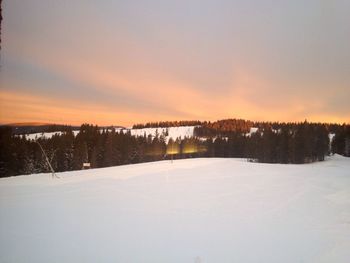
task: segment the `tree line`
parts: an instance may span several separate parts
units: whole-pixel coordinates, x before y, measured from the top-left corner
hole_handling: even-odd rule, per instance
[[[256,127],[260,124],[259,123],[255,123],[251,121],[247,120],[239,119],[227,119],[223,120],[219,120],[214,122],[203,122],[201,125],[194,128],[194,133],[196,136],[203,137],[224,136],[228,136],[232,133],[234,132],[243,133],[248,133],[252,127]]]
[[[72,130],[67,130],[60,135],[55,135],[50,138],[40,138],[36,141],[28,140],[23,136],[14,135],[10,127],[0,127],[0,177],[16,175],[49,172],[49,168],[40,149],[39,144],[43,147],[55,171],[59,172],[82,169],[83,163],[89,162],[92,168],[96,168],[153,161],[172,159],[200,157],[235,157],[246,158],[251,161],[270,163],[305,163],[324,160],[325,156],[331,152],[348,155],[346,140],[350,141],[350,125],[340,125],[333,127],[335,134],[331,147],[329,141],[329,125],[304,122],[303,123],[285,124],[277,126],[269,125],[261,125],[255,133],[247,134],[247,129],[244,125],[232,131],[218,131],[206,137],[199,137],[197,133],[194,137],[167,140],[165,133],[138,137],[131,135],[130,131],[117,131],[113,129],[102,129],[97,126],[85,124],[80,127],[80,131],[75,137]],[[235,123],[243,123],[239,121]]]
[[[75,137],[72,130],[66,130],[61,134],[54,135],[50,138],[39,138],[35,141],[26,139],[25,135],[19,136],[12,133],[11,127],[0,127],[0,177],[46,172],[50,172],[48,165],[42,152],[39,145],[44,149],[53,168],[57,172],[79,170],[83,168],[83,163],[90,163],[92,168],[96,168],[163,160],[173,158],[178,158],[195,157],[194,153],[200,153],[198,139],[192,138],[188,138],[166,141],[165,134],[147,135],[137,137],[131,135],[130,131],[126,131],[111,129],[102,129],[97,126],[85,124],[80,127],[79,132]]]
[[[145,124],[137,124],[133,125],[133,129],[152,128],[166,128],[171,127],[190,126],[196,126],[200,125],[205,122],[202,122],[198,120],[193,120],[191,121],[169,121],[153,122],[149,122]]]
[[[62,125],[56,124],[36,125],[19,125],[13,124],[15,125],[4,125],[7,126],[11,126],[12,130],[12,133],[18,135],[36,133],[53,132],[64,131],[75,130],[79,130],[80,126]]]
[[[298,125],[303,123],[289,122],[259,122],[241,119],[225,119],[212,122],[203,122],[199,125],[194,128],[194,132],[196,136],[202,137],[225,136],[229,136],[232,132],[249,133],[251,128],[258,128],[261,130],[267,129],[278,130],[284,128],[290,129],[291,130]],[[338,133],[345,127],[350,126],[345,124],[341,125],[332,123],[310,123],[305,120],[305,122],[311,125],[323,126],[327,129],[329,133]]]

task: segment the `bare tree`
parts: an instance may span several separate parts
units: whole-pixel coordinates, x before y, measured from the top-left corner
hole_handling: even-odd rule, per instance
[[[43,154],[45,160],[47,164],[50,169],[52,174],[52,178],[59,178],[59,176],[57,176],[51,164],[55,151],[53,153],[51,158],[51,162],[49,159],[41,144],[40,144],[38,140],[35,140],[35,141],[39,146]]]

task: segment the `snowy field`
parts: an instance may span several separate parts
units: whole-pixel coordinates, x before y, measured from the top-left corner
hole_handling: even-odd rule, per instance
[[[158,136],[164,135],[164,136],[167,142],[171,137],[175,140],[178,138],[193,137],[194,129],[195,126],[180,126],[180,127],[158,128],[153,128],[131,129],[122,129],[117,128],[116,131],[118,132],[121,130],[125,133],[129,131],[130,131],[131,135],[136,136],[144,136],[144,135],[148,136],[150,135],[154,137],[158,134]],[[55,135],[61,135],[64,133],[60,131],[56,131],[58,132],[47,132],[39,133],[25,134],[26,139],[33,140],[35,140],[39,138],[47,138],[47,139],[51,138]],[[73,131],[74,136],[76,136],[79,132],[80,131]],[[104,129],[101,129],[101,133],[102,131]]]
[[[167,143],[170,138],[171,138],[175,140],[178,138],[180,139],[184,139],[186,137],[193,137],[194,131],[194,127],[196,126],[181,126],[177,127],[159,128],[150,128],[134,129],[130,129],[131,135],[138,136],[144,136],[144,135],[148,136],[150,135],[154,137],[158,134],[158,136],[164,135]],[[128,130],[122,130],[125,132]]]
[[[55,135],[62,135],[63,133],[62,131],[58,131],[56,132],[45,132],[39,133],[25,134],[26,139],[29,140],[35,140],[41,138],[45,138],[49,139],[53,137]],[[73,133],[75,137],[79,132],[79,130],[74,130]]]
[[[349,262],[350,256],[350,159],[335,155],[325,162],[302,165],[289,165],[249,163],[241,159],[191,159],[150,163],[72,172],[60,173],[60,179],[51,179],[50,174],[43,174],[0,179],[0,262],[193,262],[333,262]]]
[[[183,139],[186,137],[194,137],[194,130],[195,126],[178,126],[180,127],[156,128],[152,128],[130,129],[123,129],[117,128],[116,130],[118,133],[121,129],[125,133],[130,131],[131,135],[136,136],[142,136],[146,135],[147,136],[151,135],[153,137],[157,135],[159,136],[163,135],[167,143],[171,137],[174,140],[178,139]],[[35,140],[39,138],[45,138],[49,139],[56,135],[62,135],[64,132],[58,131],[56,132],[47,132],[39,133],[25,134],[26,139],[31,140]],[[250,137],[253,133],[257,132],[258,128],[251,127],[249,132],[245,134]],[[76,130],[72,132],[75,136],[80,132]],[[330,138],[331,140],[334,136],[334,133]],[[104,129],[101,129],[101,133],[102,131]]]

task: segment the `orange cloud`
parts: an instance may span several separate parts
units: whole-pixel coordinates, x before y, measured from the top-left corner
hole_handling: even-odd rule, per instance
[[[143,122],[147,120],[151,120],[155,121],[161,119],[172,119],[176,116],[169,116],[161,114],[155,114],[151,119],[147,113],[128,111],[124,109],[116,109],[83,103],[77,104],[76,101],[59,100],[53,99],[49,97],[37,96],[21,93],[4,91],[0,91],[0,122],[3,123],[26,122],[40,122],[57,123],[79,125],[87,122],[102,125],[123,125],[128,126],[138,122]]]
[[[112,59],[90,57],[90,63],[75,57],[71,58],[63,54],[48,58],[43,55],[36,57],[36,62],[50,71],[59,73],[64,78],[80,84],[95,88],[96,92],[107,91],[110,96],[118,98],[120,92],[127,93],[131,99],[135,99],[151,106],[140,109],[137,105],[129,107],[116,104],[107,106],[100,102],[88,102],[70,98],[60,99],[39,95],[30,95],[17,92],[10,92],[5,90],[0,93],[1,107],[0,122],[39,121],[77,124],[88,122],[106,125],[111,124],[130,125],[140,122],[187,119],[212,120],[224,118],[244,118],[254,120],[275,121],[302,121],[306,118],[310,121],[343,122],[349,122],[349,118],[331,114],[324,114],[321,110],[325,102],[306,93],[304,97],[293,93],[293,83],[284,83],[283,80],[268,76],[249,69],[245,66],[237,67],[232,71],[232,81],[224,90],[210,91],[203,90],[200,86],[179,79],[175,76],[156,67],[145,67],[145,61],[139,63],[138,67],[132,69],[128,68],[116,69]],[[330,91],[323,89],[324,97]],[[283,89],[275,88],[283,86]],[[317,114],[312,112],[322,112]]]

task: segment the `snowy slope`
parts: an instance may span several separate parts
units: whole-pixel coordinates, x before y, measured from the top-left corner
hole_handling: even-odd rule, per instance
[[[43,174],[0,179],[0,262],[269,262],[349,262],[350,254],[350,159],[336,156],[324,162],[302,165],[289,165],[249,163],[241,159],[193,159],[159,162],[73,172],[60,173],[61,179],[51,179],[49,174]]]
[[[143,135],[150,136],[155,137],[157,133],[159,136],[164,135],[166,142],[171,138],[175,140],[178,138],[183,139],[186,137],[194,137],[194,130],[195,126],[178,126],[180,127],[157,128],[153,128],[131,129],[125,129],[117,128],[116,130],[118,133],[121,129],[125,133],[130,131],[131,135],[136,136],[145,136]],[[41,133],[27,134],[25,135],[27,139],[34,140],[40,138],[40,137],[45,138],[50,138],[54,135],[60,135],[64,132],[57,131],[59,132],[49,132]],[[251,128],[249,133],[246,133],[247,136],[250,136],[258,130],[258,128]],[[75,137],[80,131],[73,131]],[[204,141],[207,138],[203,138]],[[101,131],[102,133],[102,128]]]
[[[251,127],[250,130],[250,132],[245,134],[247,135],[245,136],[251,136],[252,134],[257,132],[258,130],[259,129],[255,127]]]
[[[130,131],[132,135],[137,136],[145,136],[143,135],[150,136],[148,135],[154,136],[158,133],[159,136],[166,133],[167,131],[168,136],[165,136],[167,142],[170,138],[176,139],[177,138],[193,137],[194,126],[180,126],[180,127],[158,128],[153,128],[131,129],[117,129],[115,130],[119,132],[121,130],[125,133],[129,131]],[[27,134],[24,136],[28,139],[33,140],[37,139],[41,137],[46,138],[50,138],[54,135],[60,135],[64,132],[57,131],[59,132],[51,132],[39,133]],[[73,131],[74,135],[76,136],[79,132],[80,131]]]
[[[179,127],[159,128],[150,128],[134,129],[130,129],[131,134],[137,136],[145,136],[143,135],[150,136],[148,135],[154,136],[158,133],[159,136],[163,134],[166,135],[166,133],[169,135],[165,136],[166,141],[168,141],[171,137],[175,140],[178,138],[193,137],[194,127],[196,126],[179,126]],[[128,130],[123,130],[126,131]]]
[[[60,131],[56,131],[58,132],[49,132],[37,133],[29,134],[25,134],[26,139],[29,140],[35,140],[39,138],[45,138],[49,139],[53,137],[55,135],[61,135],[64,133]],[[80,132],[76,130],[74,131],[73,132],[74,136],[75,136]]]
[[[193,137],[194,131],[195,126],[179,126],[181,127],[158,128],[153,128],[131,129],[123,129],[117,128],[116,131],[120,131],[121,130],[125,133],[130,131],[132,135],[137,136],[144,136],[144,135],[148,136],[150,135],[154,137],[158,132],[158,136],[168,134],[165,138],[167,143],[170,138],[172,138],[175,140],[178,138]],[[64,132],[57,131],[59,132],[34,133],[32,134],[26,134],[25,137],[31,140],[35,140],[41,137],[50,139],[54,135],[60,135]],[[244,135],[251,136],[252,134],[257,132],[258,128],[252,127],[249,132]],[[335,135],[334,133],[330,133],[329,136],[330,141],[330,145]],[[73,131],[75,137],[80,131]],[[203,138],[204,141],[207,138]]]

